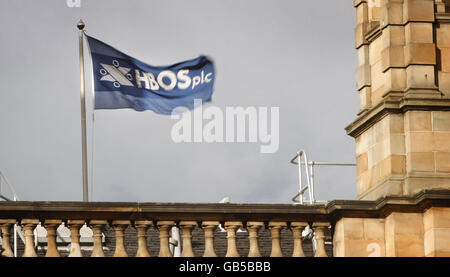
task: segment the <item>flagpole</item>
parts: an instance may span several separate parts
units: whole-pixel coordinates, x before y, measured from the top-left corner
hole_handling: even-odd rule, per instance
[[[84,76],[85,78],[84,69],[84,49],[83,42],[84,34],[83,32],[85,25],[81,18],[76,27],[79,29],[79,49],[80,71],[80,83],[81,91],[80,89],[81,97],[81,116],[82,138],[82,166],[83,188],[83,201],[88,203],[88,183],[87,160],[87,150],[86,127],[86,112],[85,89],[85,83]]]

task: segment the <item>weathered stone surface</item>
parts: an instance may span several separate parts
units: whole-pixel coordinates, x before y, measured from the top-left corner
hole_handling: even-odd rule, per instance
[[[430,65],[411,65],[406,68],[407,76],[407,88],[416,88],[420,89],[427,88],[435,88],[435,75],[434,66]]]
[[[399,2],[394,2],[390,1],[392,2],[387,3],[381,7],[380,17],[381,25],[381,26],[385,26],[393,24],[396,24],[401,25],[403,22],[403,3]]]
[[[388,26],[384,29],[383,30],[381,38],[382,41],[381,50],[391,46],[404,46],[405,44],[405,30],[404,26],[397,26],[391,25],[393,26]]]
[[[370,72],[371,72],[370,66],[369,64],[365,64],[357,68],[356,72],[357,86],[358,90],[359,90],[366,86],[370,86],[371,84],[371,76]]]
[[[444,173],[450,173],[450,152],[436,152],[435,154],[436,170],[437,172]]]
[[[433,127],[433,131],[450,131],[450,111],[434,111],[433,113],[432,111]]]
[[[436,38],[437,46],[441,48],[442,47],[450,47],[450,24],[439,24],[441,25],[437,28],[436,29]]]
[[[424,22],[434,22],[434,0],[404,0],[403,14],[404,22],[414,21],[417,22],[421,21]]]
[[[432,23],[428,23],[410,22],[405,27],[405,40],[406,44],[415,43],[433,43],[433,25]]]
[[[366,110],[371,108],[371,88],[370,86],[366,86],[359,90],[360,106],[360,110]]]
[[[390,46],[382,50],[382,71],[384,72],[389,69],[392,68],[398,68],[405,67],[405,54],[404,56],[405,51],[404,46],[400,45],[401,46]]]
[[[385,226],[386,256],[393,257],[421,257],[425,255],[424,248],[424,240],[423,215],[419,213],[400,213],[394,212],[386,218]]]
[[[367,40],[365,38],[365,31],[367,28],[368,23],[360,23],[359,25],[358,23],[354,30],[355,43],[355,47],[358,48],[365,44],[368,44]]]
[[[434,162],[434,153],[430,152],[413,152],[408,154],[407,155],[407,171],[409,172],[424,171],[429,172],[433,172],[435,171]]]
[[[442,72],[450,72],[450,47],[447,47],[443,48],[439,48],[441,60],[439,62],[441,69]]]
[[[358,199],[374,199],[391,194],[410,194],[419,191],[422,181],[422,189],[450,187],[449,163],[448,158],[450,151],[450,118],[444,110],[448,110],[450,93],[450,24],[435,16],[435,2],[431,0],[404,0],[392,1],[380,1],[380,27],[376,29],[376,15],[379,10],[371,9],[371,5],[364,6],[367,2],[359,2],[357,11],[359,24],[366,24],[367,29],[360,28],[361,40],[367,38],[358,51],[358,84],[360,103],[359,117],[347,129],[356,140],[357,174]],[[385,118],[392,118],[396,115],[398,120],[389,122],[399,130],[385,129]],[[370,79],[370,85],[363,86],[364,82],[368,83]],[[437,10],[443,6],[436,5]]]
[[[431,131],[432,129],[432,119],[431,112],[429,111],[410,111],[405,114],[405,129],[408,131]]]
[[[334,256],[339,257],[361,257],[376,256],[381,257],[385,256],[384,227],[384,220],[376,219],[348,218],[342,218],[336,223],[333,241],[334,245]]]
[[[434,43],[410,43],[405,45],[404,49],[405,53],[404,61],[406,66],[411,65],[436,65],[436,47]]]
[[[362,3],[356,7],[356,23],[359,24],[366,22],[368,22],[368,7],[367,3]]]
[[[396,91],[402,92],[405,91],[406,87],[406,69],[402,68],[390,68],[384,73],[385,77],[385,82],[384,86],[385,92]]]

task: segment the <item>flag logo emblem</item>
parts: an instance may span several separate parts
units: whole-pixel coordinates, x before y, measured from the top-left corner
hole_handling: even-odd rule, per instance
[[[120,64],[118,60],[113,60],[111,65],[101,63],[102,68],[100,69],[100,73],[102,76],[99,81],[106,81],[113,82],[114,87],[118,88],[122,85],[127,86],[135,86],[131,82],[133,78],[131,74],[129,73],[131,69],[131,68],[124,67],[120,66]]]

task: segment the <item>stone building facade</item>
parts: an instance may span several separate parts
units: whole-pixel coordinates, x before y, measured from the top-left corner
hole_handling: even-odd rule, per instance
[[[374,200],[387,195],[412,195],[423,189],[438,188],[449,188],[450,179],[450,1],[435,0],[354,0],[357,17],[357,26],[355,30],[355,39],[358,56],[358,66],[356,77],[360,100],[360,111],[355,121],[347,127],[348,134],[355,138],[356,144],[358,199]]]
[[[355,44],[358,54],[357,85],[360,101],[360,111],[357,118],[346,129],[349,135],[355,138],[356,146],[358,200],[374,200],[393,195],[411,196],[425,189],[450,189],[450,0],[354,0],[357,17],[355,32]],[[344,218],[336,223],[335,252],[337,256],[364,256],[370,245],[378,248],[382,256],[450,256],[450,209],[445,207],[433,207],[423,212],[413,213],[394,212],[383,218],[372,219]]]

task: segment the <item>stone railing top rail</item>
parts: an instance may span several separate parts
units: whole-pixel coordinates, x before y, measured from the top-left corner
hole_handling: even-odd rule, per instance
[[[374,201],[346,200],[335,200],[323,205],[264,204],[173,203],[108,202],[48,202],[32,201],[0,202],[0,219],[28,219],[32,218],[41,219],[82,219],[86,220],[93,219],[116,220],[124,219],[129,220],[151,219],[156,221],[161,220],[192,220],[201,221],[210,220],[231,221],[235,220],[242,221],[296,221],[319,222],[334,222],[343,217],[374,218],[383,218],[393,212],[422,212],[431,207],[437,206],[450,207],[450,190],[425,190],[411,197],[403,196],[390,196]]]

